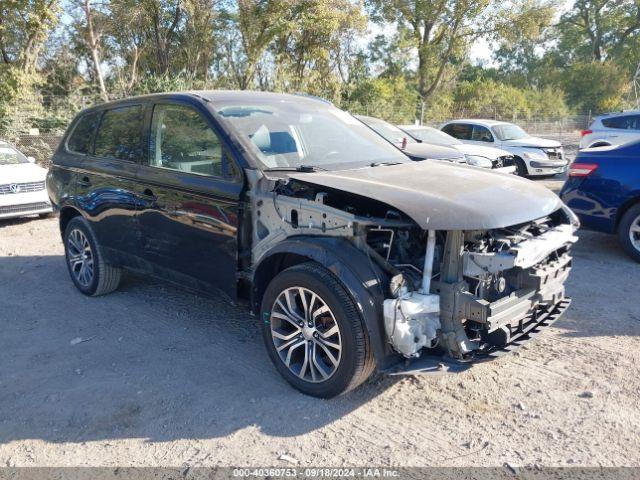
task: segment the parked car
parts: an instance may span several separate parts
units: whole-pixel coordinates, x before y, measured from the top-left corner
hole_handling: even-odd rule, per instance
[[[640,111],[628,111],[622,112],[610,113],[602,116],[596,117],[589,127],[581,132],[580,148],[588,148],[613,145],[619,145],[636,140],[640,140]]]
[[[472,119],[474,120],[458,120],[447,122],[440,127],[442,131],[468,144],[491,146],[505,150],[514,155],[518,174],[522,176],[536,176],[560,174],[567,170],[568,162],[565,157],[563,147],[559,142],[532,136],[527,133],[518,126],[511,123],[489,120]]]
[[[461,153],[454,149],[438,145],[425,144],[418,142],[394,125],[380,119],[366,116],[356,115],[355,117],[385,139],[401,150],[410,158],[415,161],[430,160],[438,160],[464,164],[467,163],[466,158]]]
[[[594,230],[617,235],[626,252],[635,260],[640,262],[640,140],[620,146],[597,147],[579,151],[576,159],[570,167],[569,176],[561,192],[561,197],[580,219],[583,227]]]
[[[426,126],[414,125],[401,125],[398,127],[415,140],[422,143],[446,146],[460,151],[465,157],[468,164],[485,168],[490,168],[503,173],[516,173],[515,160],[514,156],[504,150],[488,146],[467,144],[435,128]]]
[[[45,180],[47,171],[43,168],[36,165],[34,157],[27,157],[13,146],[5,142],[0,141],[0,219],[4,219],[34,215],[47,216],[53,211],[45,187]]]
[[[116,289],[124,269],[151,274],[212,295],[246,296],[260,323],[268,355],[284,378],[301,392],[320,397],[332,397],[358,386],[375,370],[400,373],[458,371],[516,348],[559,318],[570,304],[563,287],[571,267],[570,247],[575,240],[575,218],[554,193],[533,182],[458,165],[439,162],[414,162],[354,117],[324,102],[301,96],[253,92],[200,92],[142,96],[108,103],[85,110],[74,119],[54,155],[48,183],[51,198],[58,210],[68,272],[78,290],[88,296],[104,295]]]

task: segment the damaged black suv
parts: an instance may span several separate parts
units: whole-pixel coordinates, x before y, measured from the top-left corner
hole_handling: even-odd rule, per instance
[[[462,165],[412,161],[354,117],[321,100],[303,96],[250,92],[205,91],[144,96],[105,104],[82,111],[72,123],[55,154],[47,183],[50,197],[60,213],[60,225],[70,277],[80,292],[94,297],[117,289],[123,269],[155,275],[205,293],[247,297],[262,326],[266,348],[277,369],[293,386],[310,395],[329,398],[359,386],[375,369],[391,373],[457,371],[515,348],[560,317],[570,303],[563,286],[571,267],[570,251],[578,221],[552,192],[530,181]]]

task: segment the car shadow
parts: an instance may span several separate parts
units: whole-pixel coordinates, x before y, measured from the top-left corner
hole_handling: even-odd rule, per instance
[[[233,305],[221,299],[202,297],[155,280],[128,275],[118,291],[105,297],[87,298],[76,291],[68,277],[62,256],[0,257],[0,397],[0,442],[28,439],[41,439],[53,442],[79,442],[120,438],[144,438],[150,441],[223,437],[242,429],[257,429],[271,436],[287,437],[300,435],[326,426],[384,393],[401,379],[377,375],[348,395],[330,400],[320,400],[302,395],[288,385],[275,370],[265,353],[257,320],[244,305]],[[574,249],[575,262],[566,291],[575,300],[567,315],[556,324],[563,337],[640,336],[640,316],[636,305],[629,297],[638,279],[638,266],[624,255],[613,237],[581,231],[581,239]]]
[[[0,394],[0,442],[36,438],[54,442],[78,442],[116,438],[145,438],[154,441],[194,438],[222,437],[241,429],[257,428],[272,436],[296,436],[322,427],[358,408],[383,392],[398,380],[390,377],[375,376],[354,392],[332,400],[322,400],[306,396],[291,388],[275,370],[266,354],[257,321],[243,305],[232,305],[220,299],[202,297],[160,282],[128,275],[118,291],[105,297],[88,298],[76,291],[68,277],[62,256],[0,257]]]

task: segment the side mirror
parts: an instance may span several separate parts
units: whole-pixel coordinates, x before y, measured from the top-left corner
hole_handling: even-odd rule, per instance
[[[28,156],[27,159],[29,162],[30,163],[34,164],[36,163],[36,159],[32,156]]]

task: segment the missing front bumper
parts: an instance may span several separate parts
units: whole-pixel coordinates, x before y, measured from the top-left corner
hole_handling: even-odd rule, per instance
[[[390,375],[442,374],[449,373],[458,373],[469,369],[475,364],[492,360],[516,350],[538,336],[548,327],[561,318],[571,303],[571,298],[564,298],[546,310],[538,309],[515,325],[509,325],[511,331],[509,344],[501,346],[493,346],[485,350],[476,352],[471,359],[460,361],[451,358],[434,355],[426,355],[414,360],[401,362],[383,371]]]

